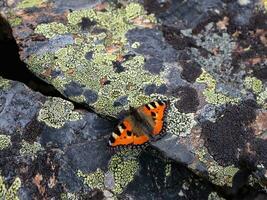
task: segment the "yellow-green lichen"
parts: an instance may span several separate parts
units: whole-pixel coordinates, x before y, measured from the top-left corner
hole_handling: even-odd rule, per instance
[[[213,159],[210,155],[205,147],[200,148],[202,149],[197,149],[196,152],[197,157],[198,155],[198,159],[206,165],[208,170],[209,176],[210,181],[215,184],[221,186],[227,186],[232,187],[232,184],[233,178],[236,173],[239,169],[234,166],[233,165],[224,167],[220,165],[215,161]]]
[[[43,149],[43,148],[40,143],[35,142],[32,144],[29,143],[23,140],[22,141],[22,145],[20,150],[20,154],[23,156],[28,156],[35,157],[38,151],[44,150]]]
[[[0,199],[7,200],[19,200],[19,197],[17,195],[19,188],[20,190],[21,185],[21,181],[18,177],[16,178],[15,179],[11,186],[7,189],[4,183],[4,179],[1,175],[0,177]]]
[[[91,106],[93,106],[98,113],[114,116],[123,109],[128,109],[130,105],[136,107],[152,99],[143,93],[143,85],[153,83],[158,86],[164,83],[164,79],[159,75],[154,75],[143,69],[144,61],[144,57],[139,55],[130,58],[121,64],[123,70],[118,72],[113,63],[119,58],[117,57],[128,53],[125,51],[126,39],[125,35],[129,30],[139,26],[134,23],[133,18],[139,17],[155,23],[155,18],[151,15],[147,15],[144,9],[140,4],[132,3],[119,9],[111,6],[107,7],[105,12],[88,9],[76,11],[69,13],[67,22],[63,30],[75,35],[75,41],[73,45],[68,45],[54,52],[48,52],[41,55],[33,55],[28,59],[29,68],[52,84],[63,93],[67,84],[74,81],[84,86],[84,90],[89,89],[98,95],[97,102],[87,102]],[[101,29],[105,29],[106,33],[90,33],[81,31],[80,24],[85,17],[96,22],[96,26]],[[53,23],[37,26],[35,32],[42,33],[49,37],[53,37],[56,33],[52,30],[58,30]],[[128,104],[120,106],[114,107],[114,101],[121,96],[127,96]],[[52,77],[47,71],[51,70],[60,72],[60,76]],[[104,79],[108,80],[108,84],[103,85],[100,81]],[[108,50],[110,46],[114,46],[118,49],[114,51]],[[86,98],[80,100],[86,103]],[[89,54],[89,58],[85,56]],[[47,25],[51,28],[46,28]]]
[[[227,103],[237,104],[240,100],[240,98],[233,98],[225,95],[221,93],[216,92],[216,81],[212,76],[212,75],[205,71],[203,71],[201,75],[196,79],[196,82],[200,83],[204,83],[208,86],[207,87],[203,92],[204,97],[205,96],[207,102],[211,104],[219,105]]]
[[[68,29],[64,24],[55,22],[51,22],[53,23],[45,24],[41,24],[36,27],[35,32],[36,33],[42,34],[47,38],[51,38],[57,35],[68,33]]]
[[[224,198],[219,196],[216,192],[211,192],[208,197],[208,200],[226,200]]]
[[[38,115],[38,120],[43,122],[47,125],[51,127],[57,128],[61,128],[67,121],[75,121],[81,119],[81,114],[77,112],[73,111],[74,107],[72,103],[62,99],[61,98],[53,97],[54,98],[50,98],[45,102]]]
[[[136,172],[138,171],[139,167],[139,163],[136,156],[132,156],[131,158],[130,156],[124,157],[126,156],[121,154],[117,154],[113,156],[108,166],[109,170],[113,175],[115,183],[115,187],[113,191],[114,193],[118,194],[122,193],[124,188],[132,181]]]
[[[267,101],[266,103],[267,97],[267,88],[265,88],[265,90],[258,94],[257,98],[257,102],[258,104],[263,106],[264,109],[267,109]]]
[[[10,86],[10,81],[6,79],[5,79],[0,76],[0,88],[1,90],[5,90],[9,88]]]
[[[9,18],[8,19],[8,20],[11,26],[14,27],[20,25],[22,23],[22,19],[19,17],[13,16]]]
[[[11,144],[11,137],[7,135],[0,134],[0,150],[2,150],[9,147]]]
[[[192,113],[185,113],[179,112],[175,105],[177,99],[173,98],[169,98],[170,102],[170,104],[167,111],[166,120],[167,125],[166,128],[166,132],[179,136],[184,137],[190,134],[191,130],[196,123],[196,122],[194,119],[194,114]]]
[[[78,24],[82,22],[82,18],[89,18],[89,19],[97,22],[97,26],[108,30],[109,34],[109,43],[125,43],[126,39],[125,35],[127,31],[136,27],[133,23],[132,19],[139,17],[144,17],[142,18],[152,21],[150,22],[155,22],[155,19],[153,15],[146,15],[144,8],[140,4],[134,3],[129,3],[125,8],[117,9],[109,5],[106,9],[106,12],[96,11],[92,9],[82,10],[71,12],[68,16],[68,20],[69,24],[75,27]]]
[[[33,7],[37,7],[41,6],[42,3],[46,2],[46,0],[23,0],[19,2],[17,6],[17,8],[23,9]]]
[[[60,199],[63,200],[79,200],[80,199],[78,195],[74,193],[63,193],[60,195]]]
[[[262,81],[258,79],[255,77],[246,77],[244,81],[244,85],[247,90],[252,90],[253,93],[258,94],[263,90],[263,86]]]
[[[97,171],[89,174],[86,174],[79,170],[78,171],[77,175],[80,177],[84,178],[83,179],[84,184],[88,185],[91,189],[95,188],[103,190],[104,188],[104,172],[100,169],[99,168],[96,170]]]

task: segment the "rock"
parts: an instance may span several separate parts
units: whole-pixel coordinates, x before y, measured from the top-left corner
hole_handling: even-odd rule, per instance
[[[264,72],[266,61],[265,22],[266,16],[265,7],[259,4],[249,3],[245,6],[243,1],[228,2],[222,1],[200,1],[190,0],[182,3],[174,1],[144,1],[144,5],[136,3],[126,3],[122,0],[120,5],[104,3],[97,4],[93,1],[85,6],[83,0],[76,3],[70,1],[63,7],[60,2],[52,2],[37,1],[33,4],[27,4],[23,1],[17,1],[8,6],[2,4],[4,14],[9,17],[15,39],[21,47],[20,56],[34,74],[52,85],[66,98],[91,108],[101,116],[118,117],[132,106],[136,107],[157,99],[169,99],[170,103],[166,117],[166,136],[155,142],[151,142],[151,146],[157,149],[167,157],[187,167],[195,173],[207,179],[218,186],[228,186],[233,188],[233,192],[238,192],[239,188],[234,180],[244,171],[251,175],[243,178],[253,187],[259,184],[266,189],[266,144],[264,116],[266,112],[266,79],[260,72]],[[108,136],[114,127],[108,120],[102,121],[94,114],[83,111],[75,111],[72,103],[58,98],[36,97],[35,103],[30,103],[32,98],[15,99],[13,104],[7,94],[3,94],[0,100],[5,105],[20,105],[18,112],[28,112],[23,122],[15,121],[16,126],[10,125],[9,120],[18,119],[11,107],[9,112],[2,105],[0,109],[6,116],[0,124],[9,135],[20,129],[33,130],[35,122],[31,121],[38,112],[36,134],[27,134],[27,142],[40,142],[44,148],[57,148],[56,153],[40,155],[40,159],[52,159],[66,167],[62,169],[61,179],[65,181],[69,190],[77,192],[82,186],[82,182],[91,188],[97,188],[89,195],[100,194],[104,189],[113,188],[114,193],[123,195],[126,187],[142,169],[136,155],[141,152],[124,152],[127,156],[120,154],[108,156],[104,138]],[[110,170],[113,174],[114,185],[105,186],[105,176]],[[16,149],[6,153],[10,155],[21,148],[23,137],[19,135],[12,140],[17,141]],[[176,189],[177,195],[186,195],[185,191]],[[137,195],[133,189],[125,196]],[[102,130],[101,124],[111,124]],[[86,165],[95,157],[96,162]],[[66,179],[68,172],[72,176]],[[58,191],[62,192],[62,187],[58,187]],[[101,153],[92,152],[91,148]],[[4,80],[3,87],[7,85]]]

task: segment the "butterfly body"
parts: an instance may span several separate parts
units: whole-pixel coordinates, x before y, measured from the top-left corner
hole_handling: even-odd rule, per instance
[[[154,140],[158,136],[160,135],[163,129],[164,123],[164,114],[167,108],[167,101],[162,101],[158,100],[141,106],[136,109],[130,107],[130,114],[124,118],[114,130],[109,140],[109,146],[116,147],[114,146],[137,145],[141,145],[146,143],[150,140]]]

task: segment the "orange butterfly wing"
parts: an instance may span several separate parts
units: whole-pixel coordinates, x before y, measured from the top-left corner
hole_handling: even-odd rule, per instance
[[[109,139],[109,146],[116,147],[114,146],[133,145],[141,145],[149,141],[149,136],[145,134],[136,133],[132,132],[133,128],[131,122],[131,116],[128,116],[116,127]],[[149,103],[139,107],[138,110],[142,112],[145,116],[146,114],[148,119],[153,120],[154,124],[153,130],[151,134],[155,135],[159,135],[161,132],[163,128],[164,122],[164,114],[167,107],[167,102],[165,101],[155,101],[150,103]]]
[[[164,122],[164,115],[165,111],[167,108],[167,102],[165,101],[156,101],[149,103],[145,105],[142,107],[142,111],[147,115],[153,118],[154,123],[155,123],[152,135],[156,135],[160,134],[163,128]]]
[[[132,126],[130,122],[129,117],[126,117],[115,129],[110,137],[109,142],[109,146],[115,147],[116,146],[131,145],[129,144],[136,145],[141,145],[145,143],[149,140],[149,137],[146,135],[142,135],[138,136],[138,135],[132,132]]]

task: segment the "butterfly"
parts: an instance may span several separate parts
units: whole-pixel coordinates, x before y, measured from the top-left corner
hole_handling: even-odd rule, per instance
[[[135,109],[130,106],[130,114],[123,119],[116,127],[112,133],[109,139],[109,146],[112,147],[132,145],[142,145],[146,143],[151,140],[154,141],[161,135],[165,127],[164,118],[169,102],[164,100],[157,100],[141,106]]]

